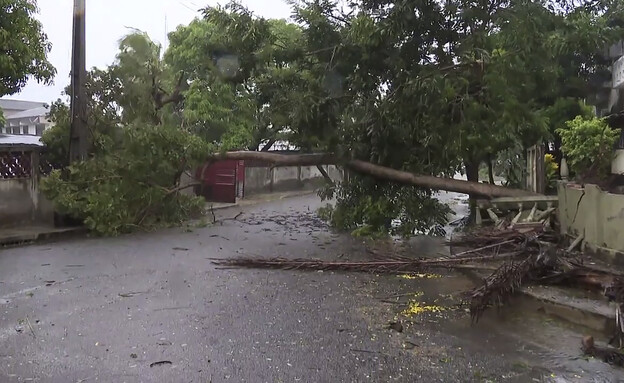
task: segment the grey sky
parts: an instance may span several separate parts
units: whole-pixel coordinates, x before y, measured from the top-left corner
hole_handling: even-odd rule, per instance
[[[118,41],[129,31],[128,27],[136,28],[147,32],[153,40],[164,43],[166,38],[166,32],[174,30],[179,24],[187,24],[195,17],[199,15],[196,10],[207,5],[224,4],[228,1],[210,0],[86,0],[87,6],[87,67],[102,67],[112,63],[116,54]],[[9,98],[33,101],[50,102],[60,97],[63,89],[69,82],[69,74],[71,66],[71,43],[73,0],[38,0],[40,11],[38,18],[42,21],[44,29],[53,45],[49,59],[58,71],[54,85],[45,86],[32,81],[18,94]],[[284,0],[242,0],[242,2],[258,15],[269,18],[288,18],[291,10]]]

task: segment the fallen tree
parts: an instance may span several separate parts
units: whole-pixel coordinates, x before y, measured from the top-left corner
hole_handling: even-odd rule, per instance
[[[376,178],[398,183],[437,190],[442,190],[473,195],[477,195],[489,198],[502,197],[512,197],[531,196],[537,194],[525,190],[508,188],[496,185],[425,175],[420,175],[405,171],[398,170],[360,160],[344,160],[334,155],[324,153],[288,155],[264,152],[246,151],[235,151],[214,154],[209,157],[208,161],[225,160],[254,160],[269,163],[275,166],[304,166],[327,165],[342,165],[355,172]]]

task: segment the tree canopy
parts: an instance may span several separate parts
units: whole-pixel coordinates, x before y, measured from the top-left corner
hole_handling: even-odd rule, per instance
[[[16,93],[23,88],[29,78],[32,77],[41,82],[50,83],[56,73],[55,69],[46,57],[51,49],[51,45],[46,35],[43,31],[41,23],[34,17],[38,10],[36,0],[0,0],[0,97]],[[0,110],[0,120],[3,114]]]
[[[56,125],[44,133],[42,140],[47,144],[49,160],[67,166],[55,171],[42,182],[42,189],[54,202],[59,211],[81,220],[95,233],[109,235],[180,222],[203,209],[201,200],[181,193],[180,179],[183,173],[199,165],[213,149],[202,139],[181,126],[182,81],[174,77],[162,60],[160,48],[143,33],[136,31],[120,40],[118,55],[114,63],[106,69],[94,69],[88,72],[86,85],[88,98],[87,109],[87,124],[90,140],[89,158],[83,162],[67,164],[70,125],[69,108],[61,99],[53,103],[49,112]]]
[[[121,40],[116,62],[105,70],[90,72],[91,124],[93,132],[118,131],[116,140],[131,126],[164,126],[198,138],[220,150],[267,150],[275,140],[285,139],[305,152],[330,152],[342,160],[363,160],[399,170],[434,176],[449,176],[464,168],[469,180],[478,181],[478,165],[503,153],[509,158],[540,141],[553,141],[560,146],[557,129],[587,109],[580,100],[590,100],[601,89],[610,64],[600,51],[621,36],[623,5],[617,1],[517,0],[423,2],[419,0],[350,0],[346,10],[333,0],[293,1],[293,20],[267,20],[234,2],[222,7],[206,7],[195,20],[171,33],[167,52],[138,30]],[[332,220],[344,229],[368,225],[371,229],[409,234],[445,220],[447,208],[432,197],[435,190],[404,186],[352,173],[344,183],[330,185],[321,195],[338,198]]]

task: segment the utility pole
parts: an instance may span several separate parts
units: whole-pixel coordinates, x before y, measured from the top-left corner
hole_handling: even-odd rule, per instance
[[[86,124],[87,118],[86,81],[86,43],[85,18],[86,0],[74,0],[72,56],[71,83],[71,118],[70,141],[69,150],[70,154],[69,163],[86,159],[87,155],[87,128]]]

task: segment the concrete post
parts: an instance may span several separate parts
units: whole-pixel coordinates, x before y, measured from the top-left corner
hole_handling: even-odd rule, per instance
[[[561,160],[560,175],[562,180],[564,181],[568,181],[569,175],[569,167],[568,169],[567,161],[565,157],[564,156]]]

